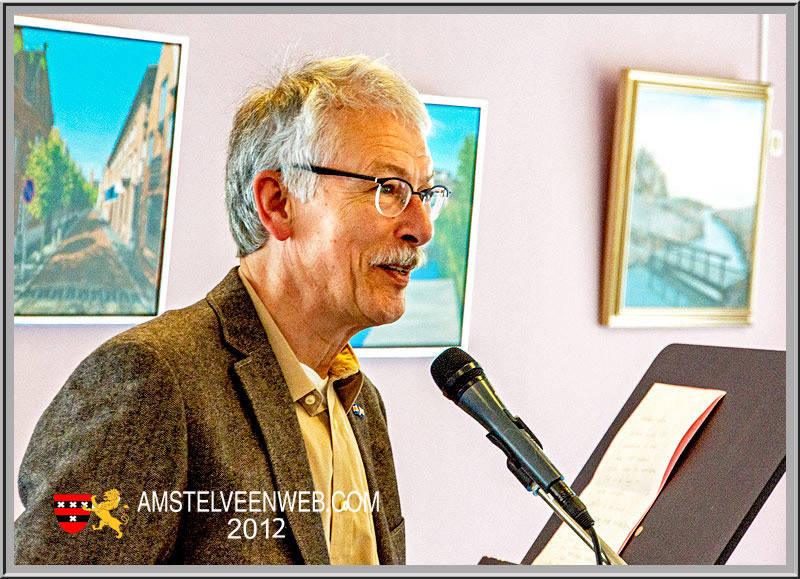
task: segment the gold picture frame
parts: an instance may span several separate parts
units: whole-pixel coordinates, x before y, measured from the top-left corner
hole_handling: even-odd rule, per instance
[[[734,326],[751,324],[757,234],[768,140],[772,93],[770,84],[625,69],[622,74],[618,97],[604,244],[600,323],[614,327]]]

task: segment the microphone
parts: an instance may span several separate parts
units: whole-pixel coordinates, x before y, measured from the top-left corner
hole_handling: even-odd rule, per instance
[[[440,354],[433,362],[430,369],[433,379],[444,395],[475,419],[488,431],[487,438],[506,454],[508,468],[528,490],[533,490],[534,483],[543,491],[547,493],[585,530],[589,530],[594,523],[585,506],[564,481],[561,474],[542,451],[541,444],[524,422],[517,416],[512,416],[492,387],[480,365],[469,354],[458,348],[452,346]]]

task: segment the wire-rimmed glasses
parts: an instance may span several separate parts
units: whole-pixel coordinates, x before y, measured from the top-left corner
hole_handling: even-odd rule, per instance
[[[437,218],[451,193],[449,189],[442,185],[435,185],[429,188],[414,192],[412,185],[407,181],[398,177],[379,178],[313,165],[295,165],[294,168],[310,171],[316,174],[346,177],[369,181],[377,184],[375,191],[375,205],[379,213],[387,217],[396,217],[404,211],[413,195],[419,196],[431,222]]]

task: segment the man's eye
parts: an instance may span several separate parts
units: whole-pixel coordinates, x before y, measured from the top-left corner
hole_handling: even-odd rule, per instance
[[[406,193],[408,186],[404,182],[400,180],[393,180],[388,180],[381,184],[381,191],[382,195],[403,197]]]

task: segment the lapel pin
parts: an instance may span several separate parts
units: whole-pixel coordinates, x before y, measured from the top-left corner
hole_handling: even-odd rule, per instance
[[[352,411],[354,415],[359,417],[360,418],[364,418],[365,414],[363,409],[359,405],[354,403],[351,408]]]

